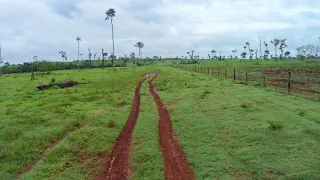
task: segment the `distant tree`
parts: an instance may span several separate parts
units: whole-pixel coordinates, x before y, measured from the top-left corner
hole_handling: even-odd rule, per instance
[[[191,50],[191,59],[195,58],[194,57],[194,54],[195,50]]]
[[[208,55],[208,59],[211,59],[211,55],[209,53]]]
[[[236,57],[237,50],[235,48],[233,51],[232,49],[233,56]]]
[[[245,59],[247,54],[246,52],[242,52],[241,55],[242,58]]]
[[[191,52],[187,52],[189,58],[190,53]]]
[[[275,52],[274,57],[276,60],[277,56],[277,48],[280,43],[280,39],[275,38],[274,40],[270,41],[270,43],[274,45],[275,50],[274,54]]]
[[[262,47],[261,40],[260,36],[258,36],[259,40],[260,54],[260,58],[262,58]]]
[[[78,43],[78,62],[80,59],[79,60],[80,57],[80,49],[79,51],[80,47],[80,41],[82,41],[82,39],[78,36],[77,38],[76,36],[76,40]]]
[[[255,52],[256,59],[258,59],[258,51],[260,50],[256,49]]]
[[[250,54],[250,61],[253,57],[253,54],[254,50],[252,49],[249,50]]]
[[[264,53],[264,58],[267,60],[270,53],[270,52],[267,48]]]
[[[251,43],[247,42],[244,44],[248,47],[249,53],[251,49],[250,47],[250,44]]]
[[[290,55],[291,54],[290,51],[286,51],[284,54],[285,58],[288,58]]]
[[[141,50],[144,46],[144,43],[143,43],[139,41],[140,42],[137,42],[134,46],[138,48],[139,50],[139,54],[140,60],[142,58],[141,54]]]
[[[92,63],[91,59],[92,61],[92,57],[91,48],[88,48],[88,58],[90,65],[91,68]]]
[[[212,57],[216,57],[216,52],[218,51],[215,50],[213,50],[211,51]]]
[[[111,21],[112,31],[112,35],[113,49],[113,53],[112,53],[114,56],[115,52],[114,54],[115,49],[114,44],[114,33],[113,18],[114,18],[116,13],[115,9],[111,8],[109,9],[105,12],[106,16],[105,20],[106,20],[110,19]],[[115,69],[115,60],[113,55],[112,58],[113,56],[112,63],[113,68],[115,71],[114,67]]]
[[[317,54],[317,46],[309,44],[307,45],[305,45],[297,48],[297,56],[299,59],[310,58],[316,58]]]
[[[287,46],[286,41],[288,39],[280,39],[280,47],[279,48],[281,52],[280,58],[281,60],[284,56],[284,50]]]
[[[135,53],[133,51],[130,55],[130,58],[135,59]]]
[[[93,58],[93,60],[96,60],[97,58],[97,53],[94,53]]]
[[[246,54],[247,46],[242,47],[244,48]]]

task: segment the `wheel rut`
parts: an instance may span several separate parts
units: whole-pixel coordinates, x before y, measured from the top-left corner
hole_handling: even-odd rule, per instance
[[[145,75],[143,79],[139,81],[136,87],[135,92],[135,96],[132,105],[132,109],[126,124],[117,138],[114,145],[111,155],[107,159],[107,166],[103,174],[99,175],[96,179],[101,180],[127,180],[130,173],[129,163],[130,155],[130,146],[135,125],[138,118],[139,113],[140,109],[140,90],[142,84],[149,75]]]
[[[162,101],[160,97],[157,93],[154,86],[153,81],[157,75],[152,74],[153,78],[149,82],[149,90],[153,97],[157,106],[159,117],[159,141],[163,155],[164,159],[165,168],[165,178],[168,180],[194,180],[195,178],[194,172],[181,148],[175,135],[172,127],[172,123],[168,111]]]

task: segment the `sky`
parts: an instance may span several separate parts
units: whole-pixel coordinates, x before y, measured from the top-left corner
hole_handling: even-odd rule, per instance
[[[115,49],[115,56],[121,56],[128,55],[133,52],[138,53],[138,49],[133,45],[141,40],[145,45],[142,51],[143,57],[161,56],[166,57],[186,56],[188,51],[195,50],[195,54],[205,58],[213,48],[224,55],[231,55],[232,49],[238,49],[238,55],[244,51],[243,47],[247,41],[251,43],[251,48],[259,49],[259,35],[262,41],[270,42],[274,38],[287,38],[288,50],[295,54],[297,47],[307,44],[320,45],[320,0],[314,0],[175,0],[0,0],[0,41],[2,45],[2,57],[5,62],[15,63],[30,62],[35,55],[40,59],[53,61],[62,60],[58,52],[62,50],[66,52],[69,60],[77,60],[77,44],[76,37],[79,36],[83,39],[80,43],[80,53],[87,55],[90,47],[92,53],[100,54],[102,47],[108,54],[112,52],[111,26],[110,21],[105,21],[105,13],[107,9],[113,8],[117,11],[114,19]]]

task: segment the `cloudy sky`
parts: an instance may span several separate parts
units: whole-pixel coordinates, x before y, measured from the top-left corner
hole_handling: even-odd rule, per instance
[[[66,51],[69,59],[77,59],[77,44],[76,37],[80,36],[82,40],[80,48],[82,54],[87,54],[87,49],[91,48],[93,53],[99,53],[103,47],[109,54],[112,50],[110,21],[104,21],[106,9],[113,8],[117,11],[114,21],[115,27],[115,51],[117,56],[123,56],[132,52],[139,52],[133,45],[138,41],[144,42],[143,56],[180,57],[192,49],[196,49],[196,54],[205,57],[213,49],[230,56],[232,49],[238,49],[238,52],[243,51],[243,45],[248,40],[253,48],[258,48],[258,35],[264,41],[270,41],[273,37],[287,38],[288,49],[294,53],[297,46],[310,43],[315,44],[320,44],[318,37],[320,37],[320,0],[314,0],[177,0],[0,0],[0,41],[2,45],[4,61],[19,63],[31,60],[36,54],[40,59],[55,60],[61,60],[58,51],[62,50]]]

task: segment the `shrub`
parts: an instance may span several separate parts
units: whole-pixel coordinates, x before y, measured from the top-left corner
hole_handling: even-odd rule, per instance
[[[54,84],[56,81],[57,80],[53,77],[51,80],[51,84]]]
[[[116,126],[116,122],[114,120],[110,120],[107,124],[107,127],[110,128],[114,128]]]
[[[240,107],[245,108],[249,107],[244,103],[243,102],[240,106]]]
[[[283,124],[281,122],[277,121],[268,121],[269,127],[269,129],[274,130],[281,130],[283,128]]]

